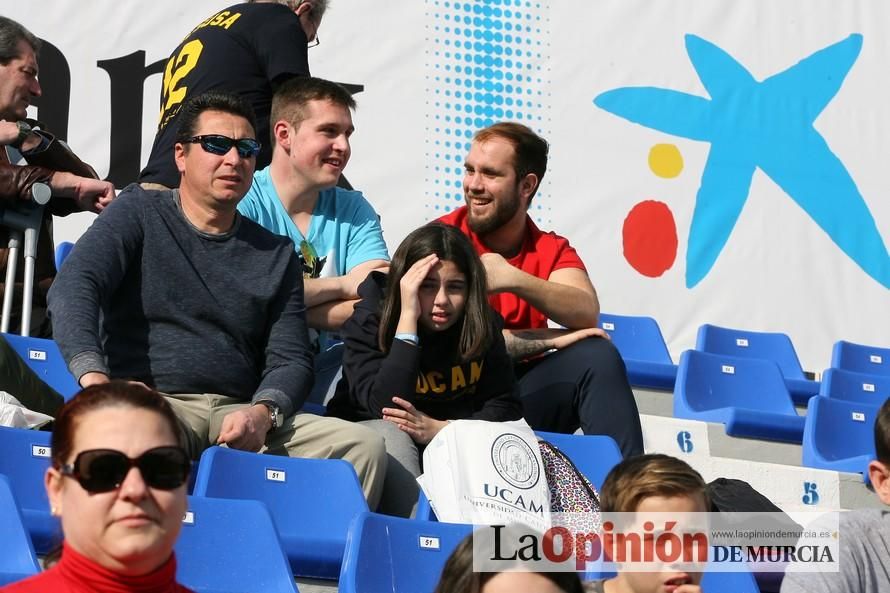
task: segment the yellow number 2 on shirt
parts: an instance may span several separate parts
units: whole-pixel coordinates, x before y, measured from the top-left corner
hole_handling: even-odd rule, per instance
[[[166,66],[163,83],[163,92],[164,102],[160,116],[163,121],[165,113],[169,112],[171,108],[178,105],[185,99],[188,90],[188,86],[179,86],[185,76],[196,66],[203,49],[203,44],[200,40],[196,39],[185,44],[177,55],[169,60]]]

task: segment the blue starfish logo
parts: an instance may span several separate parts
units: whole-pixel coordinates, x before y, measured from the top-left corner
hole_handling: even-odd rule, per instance
[[[860,52],[863,36],[856,34],[814,53],[788,69],[758,82],[741,64],[716,45],[694,35],[685,36],[688,56],[711,99],[667,89],[648,87],[614,89],[601,94],[593,101],[598,107],[635,123],[676,136],[712,143],[697,195],[688,241],[686,284],[691,289],[707,275],[726,243],[749,194],[751,179],[757,166],[790,196],[828,235],[838,247],[876,281],[890,289],[890,257],[870,211],[845,167],[812,124],[838,91]]]

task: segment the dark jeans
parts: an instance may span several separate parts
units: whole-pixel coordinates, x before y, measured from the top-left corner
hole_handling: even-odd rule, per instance
[[[625,459],[643,453],[643,442],[639,415],[628,379],[624,363],[611,341],[600,338],[588,338],[567,348],[516,366],[525,417],[533,429],[563,433],[573,433],[580,427],[585,434],[607,435],[615,439]]]

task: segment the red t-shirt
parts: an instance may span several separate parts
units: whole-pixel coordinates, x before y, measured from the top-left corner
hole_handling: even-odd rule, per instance
[[[514,257],[506,260],[512,265],[529,274],[545,280],[549,279],[551,273],[558,269],[569,268],[586,269],[576,251],[569,243],[567,239],[552,232],[542,232],[527,216],[527,232],[520,252]],[[490,304],[504,317],[506,329],[547,328],[547,317],[524,300],[511,293],[504,292],[489,296]],[[477,235],[469,229],[467,219],[467,207],[464,206],[442,217],[437,221],[457,227],[470,238],[478,254],[492,252],[481,241]]]
[[[80,554],[64,543],[61,560],[51,568],[37,575],[1,588],[2,593],[29,593],[33,592],[72,593],[194,593],[175,581],[176,563],[173,555],[160,567],[151,573],[141,576],[125,576],[115,573]]]

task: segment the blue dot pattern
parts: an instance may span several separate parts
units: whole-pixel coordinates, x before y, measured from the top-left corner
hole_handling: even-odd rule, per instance
[[[463,205],[463,165],[474,131],[500,121],[514,121],[525,124],[546,138],[549,132],[542,127],[547,121],[549,72],[547,4],[525,0],[477,0],[464,2],[452,0],[426,0],[427,37],[426,82],[426,204],[438,216]],[[549,222],[546,194],[540,189],[535,196],[530,212],[537,222]]]

